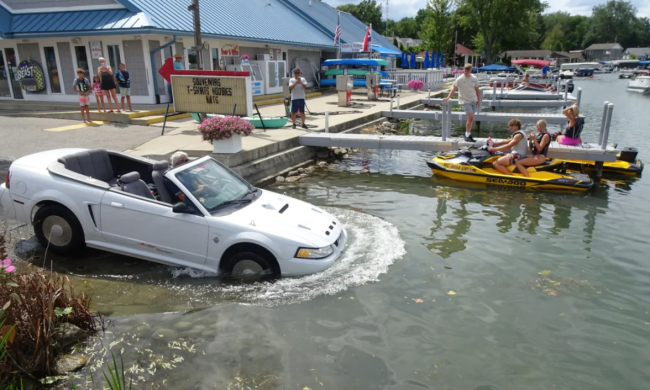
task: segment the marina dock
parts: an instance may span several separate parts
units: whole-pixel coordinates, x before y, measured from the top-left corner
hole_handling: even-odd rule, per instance
[[[546,120],[549,125],[554,124],[563,124],[567,122],[567,118],[562,114],[532,113],[487,112],[475,113],[475,122],[490,122],[505,123],[514,118],[518,118],[524,123],[534,123],[541,119]],[[391,110],[384,110],[381,115],[387,118],[411,119],[442,120],[444,111]],[[465,112],[452,112],[450,114],[451,119],[455,121],[466,121],[466,116]]]
[[[453,150],[473,145],[473,143],[467,142],[461,138],[444,140],[440,137],[430,136],[404,136],[382,135],[346,134],[316,133],[301,135],[299,139],[300,146],[325,147],[336,147],[374,149],[409,150],[440,152]],[[553,158],[571,159],[608,162],[616,160],[616,156],[620,151],[609,145],[603,150],[599,145],[584,143],[579,146],[572,146],[562,145],[556,142],[550,142],[548,157]],[[487,138],[476,138],[477,144],[486,143]],[[493,141],[503,141],[500,139],[493,139]]]
[[[541,108],[550,107],[558,107],[560,108],[569,106],[574,103],[573,101],[555,100],[500,100],[482,100],[481,104],[481,108],[488,107],[508,107],[506,108],[517,107]],[[442,99],[436,98],[430,99],[422,99],[421,103],[425,105],[438,105],[442,104]],[[455,105],[460,104],[457,99],[449,99]]]

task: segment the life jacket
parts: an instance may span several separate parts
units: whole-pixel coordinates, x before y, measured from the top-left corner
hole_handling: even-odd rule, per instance
[[[515,145],[512,148],[512,152],[516,152],[520,154],[522,156],[526,156],[528,153],[528,145],[526,133],[522,130],[516,130],[512,135],[513,140],[515,136],[518,133],[522,135],[522,139]]]
[[[540,151],[537,150],[534,143],[533,144],[531,148],[533,155],[542,155],[546,156],[548,152],[549,145],[551,140],[549,138],[549,143],[546,144],[544,148]],[[539,133],[536,135],[536,139],[539,144],[541,144],[544,137],[544,136],[548,134],[550,138],[552,136],[548,133]]]
[[[573,127],[567,126],[565,132],[564,131],[564,136],[575,139],[579,139],[584,126],[585,121],[583,117],[578,117],[574,126]]]

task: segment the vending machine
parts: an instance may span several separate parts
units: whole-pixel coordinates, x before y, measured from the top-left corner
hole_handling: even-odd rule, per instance
[[[381,76],[379,73],[367,73],[366,76],[366,82],[368,98],[370,100],[374,100],[374,101],[378,100],[379,91],[379,87]]]
[[[354,82],[353,76],[343,75],[336,75],[336,88],[338,96],[338,107],[346,107],[351,105],[351,92],[353,88]]]
[[[251,84],[253,96],[264,95],[266,94],[266,85],[264,81],[264,76],[258,64],[254,64],[252,60],[249,64],[231,65],[227,65],[226,68],[227,71],[242,71],[249,72],[251,79]]]
[[[268,54],[258,55],[256,61],[250,61],[251,66],[257,65],[261,72],[264,80],[265,88],[265,94],[275,94],[282,93],[282,78],[286,77],[286,69],[287,64],[286,61],[280,60],[271,60]]]

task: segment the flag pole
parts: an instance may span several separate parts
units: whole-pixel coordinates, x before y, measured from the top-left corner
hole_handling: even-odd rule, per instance
[[[339,35],[338,44],[338,56],[337,58],[341,59],[341,38]],[[339,10],[338,15],[338,28],[341,29],[341,33],[342,32],[341,21],[340,23],[341,17],[340,19],[341,14]]]

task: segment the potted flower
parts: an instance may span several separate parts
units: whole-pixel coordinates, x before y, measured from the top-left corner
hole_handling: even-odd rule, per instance
[[[242,136],[247,136],[251,134],[255,127],[249,122],[237,116],[214,116],[204,120],[198,127],[198,129],[204,141],[209,141],[213,146],[213,153],[236,153],[242,150]]]
[[[407,87],[413,90],[418,91],[424,88],[424,82],[423,82],[419,80],[411,80],[407,83]]]

